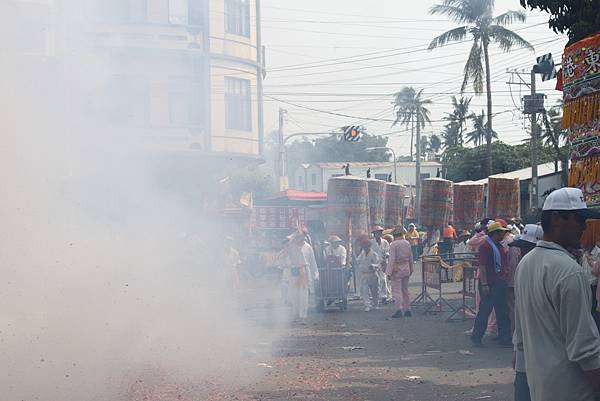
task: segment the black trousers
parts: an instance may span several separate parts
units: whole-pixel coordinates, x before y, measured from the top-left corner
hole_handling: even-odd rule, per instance
[[[596,297],[596,295],[597,285],[593,285],[591,286],[592,298],[592,310],[591,312],[597,327],[600,332],[600,312],[596,311],[598,304]]]
[[[516,372],[514,384],[515,390],[514,401],[531,401],[530,393],[530,389],[529,389],[527,377],[525,372]]]
[[[508,287],[506,282],[502,280],[498,280],[490,285],[488,295],[484,297],[480,287],[481,300],[478,313],[475,320],[472,338],[475,341],[480,342],[484,336],[488,323],[489,315],[495,310],[498,327],[499,337],[502,342],[509,342],[511,338],[510,320],[508,310]]]

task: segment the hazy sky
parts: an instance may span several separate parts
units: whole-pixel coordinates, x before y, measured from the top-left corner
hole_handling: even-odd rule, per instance
[[[394,118],[390,95],[408,84],[424,91],[424,96],[433,100],[431,127],[425,128],[425,133],[439,133],[445,123],[442,119],[451,108],[451,94],[459,95],[463,69],[471,43],[456,44],[430,52],[426,49],[432,38],[458,25],[440,16],[430,16],[428,10],[439,1],[380,0],[376,1],[338,0],[306,0],[301,3],[290,0],[263,0],[263,39],[266,49],[268,74],[265,83],[265,128],[267,132],[277,128],[277,108],[282,107],[288,111],[286,134],[298,132],[326,132],[344,125],[363,124],[371,134],[385,134],[390,136],[390,144],[401,154],[408,154],[410,134],[402,127],[391,127],[390,119]],[[535,46],[535,54],[523,49],[505,53],[495,46],[491,48],[492,75],[494,99],[494,127],[503,142],[517,144],[527,137],[521,112],[521,97],[529,91],[529,87],[507,84],[511,78],[506,69],[530,70],[536,56],[551,52],[558,64],[566,41],[566,36],[557,35],[547,27],[548,14],[529,11],[527,23],[509,26]],[[554,89],[555,81],[542,82],[538,77],[538,91],[548,94],[547,106],[554,104],[561,94]],[[496,14],[522,9],[518,0],[496,0]],[[485,96],[475,97],[472,102],[472,111],[480,113],[485,106]],[[472,96],[472,87],[468,87],[464,96]],[[331,115],[320,111],[343,114],[351,117]],[[363,120],[365,117],[384,121]]]

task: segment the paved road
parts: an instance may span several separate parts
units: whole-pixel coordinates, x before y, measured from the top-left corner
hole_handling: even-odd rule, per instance
[[[445,315],[423,315],[417,308],[412,318],[390,319],[394,307],[387,306],[368,313],[364,312],[359,301],[352,301],[347,312],[332,309],[320,315],[311,310],[307,326],[293,326],[286,319],[287,308],[279,302],[277,291],[271,286],[265,285],[241,294],[244,324],[258,335],[240,345],[240,357],[215,367],[200,381],[192,384],[165,380],[150,392],[145,385],[136,385],[130,394],[129,400],[153,400],[159,393],[162,401],[181,400],[246,400],[277,401],[282,400],[365,401],[403,400],[428,401],[451,400],[512,400],[513,371],[510,367],[511,351],[492,346],[484,349],[473,349],[465,332],[471,328],[472,321],[446,322]],[[413,296],[418,293],[421,284],[412,283]]]

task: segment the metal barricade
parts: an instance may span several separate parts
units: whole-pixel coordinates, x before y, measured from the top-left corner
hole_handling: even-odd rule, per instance
[[[427,307],[423,313],[436,312],[443,312],[448,311],[453,312],[456,310],[443,296],[443,290],[442,285],[443,281],[442,274],[443,269],[441,265],[441,258],[438,256],[426,256],[422,258],[422,293],[410,304],[416,306],[421,305]],[[438,296],[434,299],[429,293],[428,289],[438,290]],[[434,306],[438,310],[433,311]],[[444,308],[446,306],[446,311]]]
[[[327,304],[337,302],[341,310],[347,310],[348,269],[341,267],[328,267],[326,268],[319,269],[319,277],[317,289],[317,310],[323,310]]]
[[[459,320],[465,321],[469,318],[473,318],[476,314],[475,310],[469,305],[469,299],[475,307],[476,300],[477,278],[477,272],[478,268],[475,264],[474,266],[467,266],[463,267],[462,305],[451,315],[447,319],[448,321]],[[456,316],[462,313],[462,318]]]
[[[422,288],[421,292],[411,303],[412,306],[426,306],[425,313],[433,312],[434,307],[438,309],[434,312],[452,312],[451,318],[453,319],[456,314],[463,310],[466,317],[467,311],[472,311],[466,299],[475,297],[475,285],[474,280],[477,267],[465,266],[465,262],[472,266],[476,261],[476,255],[472,253],[461,253],[459,254],[452,254],[452,260],[456,263],[452,266],[462,265],[463,273],[462,305],[458,309],[448,302],[443,293],[443,284],[453,282],[451,269],[442,267],[442,255],[434,255],[422,257]],[[433,298],[428,289],[437,290],[437,298]]]

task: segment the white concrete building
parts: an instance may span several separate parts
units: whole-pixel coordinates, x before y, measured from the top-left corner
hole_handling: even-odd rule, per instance
[[[290,178],[290,188],[300,190],[306,191],[327,192],[327,183],[330,178],[345,175],[343,166],[348,162],[335,162],[328,163],[303,164],[295,170]],[[386,180],[390,173],[394,177],[394,162],[382,162],[376,163],[366,162],[350,162],[350,171],[352,175],[366,178],[367,170],[371,168],[371,177],[377,179]],[[396,164],[398,177],[397,178],[398,183],[408,186],[414,186],[416,177],[416,167],[414,162],[397,162]],[[421,162],[421,178],[423,179],[435,177],[442,169],[442,164],[438,162]]]

